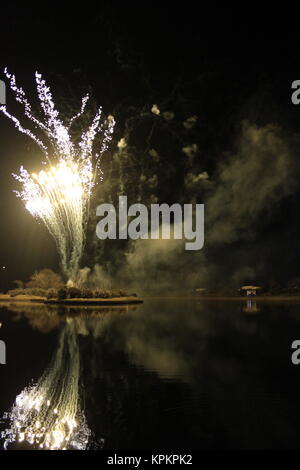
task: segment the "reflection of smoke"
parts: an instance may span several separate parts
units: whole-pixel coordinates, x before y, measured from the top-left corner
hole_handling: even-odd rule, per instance
[[[2,434],[5,449],[11,443],[25,441],[37,448],[46,449],[74,449],[83,450],[87,447],[90,435],[90,431],[86,423],[84,414],[80,407],[79,390],[80,357],[75,328],[72,320],[68,320],[60,334],[58,348],[50,366],[35,385],[25,389],[18,395],[11,411],[4,416],[9,420],[9,427]]]
[[[4,306],[5,305],[13,315],[11,316],[13,321],[17,321],[24,316],[28,321],[31,327],[40,331],[41,332],[46,333],[58,328],[60,324],[64,321],[62,317],[59,314],[57,306],[46,304],[19,302],[21,301],[15,302],[13,300],[10,302],[5,302]]]
[[[32,328],[44,333],[46,333],[58,328],[65,323],[66,318],[68,322],[72,321],[72,326],[77,335],[85,336],[87,333],[86,325],[93,321],[100,326],[111,316],[123,315],[129,311],[135,311],[139,305],[109,305],[99,306],[87,305],[83,307],[80,305],[67,305],[58,307],[56,304],[45,304],[45,305],[18,302],[14,303],[9,303],[9,310],[15,314],[12,319],[17,322],[25,317]]]

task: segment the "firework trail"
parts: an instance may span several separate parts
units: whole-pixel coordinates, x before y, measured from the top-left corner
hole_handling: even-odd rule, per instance
[[[0,111],[10,119],[18,130],[31,138],[38,145],[45,155],[45,168],[37,173],[31,174],[22,166],[18,175],[13,175],[22,185],[22,191],[14,191],[24,201],[26,209],[35,217],[43,222],[55,240],[60,255],[63,272],[71,282],[75,282],[84,245],[89,202],[97,173],[101,173],[99,163],[101,155],[107,150],[108,144],[111,139],[115,123],[114,118],[110,115],[106,121],[101,120],[102,114],[102,107],[98,109],[91,124],[81,135],[79,142],[73,142],[70,133],[70,129],[74,122],[84,114],[89,95],[83,97],[80,111],[70,119],[67,124],[62,121],[56,108],[50,91],[41,75],[36,72],[35,77],[39,102],[44,116],[42,121],[33,115],[32,109],[23,89],[17,86],[15,76],[11,74],[5,69],[5,73],[16,100],[23,107],[25,116],[46,136],[47,143],[34,134],[31,130],[24,127],[17,118],[7,111],[6,105],[0,105]],[[93,152],[94,140],[97,135],[101,136],[101,144],[98,153]]]
[[[79,393],[80,359],[76,328],[72,319],[68,319],[61,331],[57,350],[49,367],[38,381],[36,385],[25,388],[17,397],[11,411],[4,415],[4,419],[8,421],[8,426],[1,434],[5,450],[15,442],[26,442],[37,449],[65,450],[70,449],[83,450],[87,448],[91,436],[91,432],[87,425],[83,410],[81,409]]]

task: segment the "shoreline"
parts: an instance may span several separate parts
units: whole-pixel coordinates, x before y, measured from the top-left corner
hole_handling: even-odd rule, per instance
[[[300,301],[300,296],[289,296],[285,295],[281,296],[254,296],[256,297],[238,296],[195,296],[191,295],[189,296],[144,296],[144,299],[172,299],[181,300],[214,301],[235,301],[244,302],[248,300],[259,301],[264,301],[262,302],[271,301],[277,301],[275,302],[284,301]]]
[[[7,294],[0,294],[0,302],[8,302],[12,303],[16,302],[29,303],[35,303],[47,305],[126,305],[144,303],[143,299],[137,297],[131,296],[122,297],[106,298],[91,298],[83,299],[85,298],[63,299],[47,299],[44,297],[34,296],[20,295],[12,297]]]
[[[253,297],[241,296],[203,296],[189,295],[185,296],[155,295],[143,296],[143,299],[133,296],[105,298],[82,298],[60,299],[49,299],[39,296],[19,295],[12,297],[7,294],[0,294],[0,303],[31,303],[47,305],[76,305],[80,306],[85,305],[89,306],[98,305],[127,305],[144,303],[144,300],[173,300],[211,302],[244,302],[250,300],[260,302],[300,302],[300,296],[289,296],[285,295],[279,296],[257,296]]]

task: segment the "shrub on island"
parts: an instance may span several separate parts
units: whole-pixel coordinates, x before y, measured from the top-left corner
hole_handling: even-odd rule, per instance
[[[129,295],[123,290],[115,290],[107,289],[101,288],[103,289],[97,289],[93,290],[85,288],[70,287],[68,288],[62,288],[58,290],[52,289],[47,293],[47,299],[55,298],[62,299],[60,300],[67,299],[73,299],[78,298],[87,299],[106,298],[125,297]]]
[[[8,293],[12,298],[19,295],[34,296],[45,297],[49,300],[50,299],[58,299],[62,300],[67,299],[72,299],[81,298],[83,299],[108,298],[125,297],[129,295],[122,289],[112,289],[100,288],[92,290],[87,288],[69,287],[62,287],[58,289],[27,288],[23,289],[19,288],[17,289],[9,290]]]
[[[36,288],[27,288],[21,289],[23,288],[16,288],[18,289],[13,289],[8,291],[7,293],[12,297],[14,297],[20,295],[35,296],[44,297],[47,295],[48,289]]]

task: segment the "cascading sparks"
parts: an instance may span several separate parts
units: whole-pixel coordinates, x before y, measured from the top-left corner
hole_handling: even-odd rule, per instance
[[[24,185],[22,191],[18,193],[19,197],[24,201],[26,209],[34,216],[42,220],[56,241],[60,256],[63,268],[69,279],[75,279],[79,264],[80,258],[82,253],[84,240],[84,224],[86,215],[85,212],[87,206],[93,179],[93,173],[86,168],[79,167],[77,163],[67,162],[63,160],[47,171],[43,170],[36,174],[31,175],[23,168],[21,168],[21,173],[15,177]]]
[[[9,448],[12,444],[26,442],[36,449],[55,450],[67,450],[71,449],[82,450],[87,448],[91,434],[90,430],[87,425],[83,410],[81,408],[79,393],[80,357],[75,323],[69,318],[60,333],[59,344],[50,366],[44,373],[36,385],[25,388],[17,397],[11,411],[5,414],[4,419],[8,420],[8,427],[1,434],[5,449]]]
[[[18,175],[12,174],[22,185],[22,190],[14,192],[24,201],[26,209],[35,217],[43,222],[55,240],[59,253],[63,270],[68,279],[75,282],[83,249],[88,212],[89,200],[95,183],[97,172],[101,173],[99,163],[101,155],[107,150],[109,141],[111,140],[115,122],[111,115],[101,123],[102,107],[98,109],[90,126],[81,135],[79,142],[74,142],[71,137],[70,129],[74,122],[84,113],[89,98],[89,94],[83,98],[80,111],[65,124],[60,118],[54,104],[50,90],[39,73],[35,74],[39,102],[45,118],[41,121],[33,115],[31,106],[22,88],[17,86],[15,76],[8,73],[6,68],[5,73],[17,101],[23,106],[25,116],[46,135],[49,146],[29,129],[23,127],[19,120],[7,111],[6,105],[1,105],[0,109],[8,118],[12,120],[18,130],[32,138],[45,154],[47,160],[41,163],[47,165],[40,172],[31,174],[22,166]],[[92,152],[96,135],[101,137],[100,150],[96,153]]]

